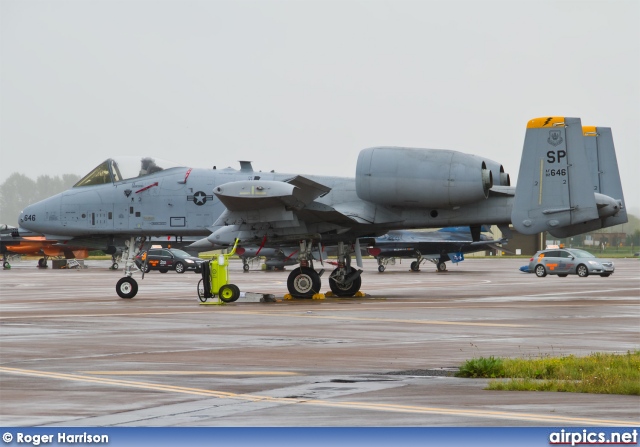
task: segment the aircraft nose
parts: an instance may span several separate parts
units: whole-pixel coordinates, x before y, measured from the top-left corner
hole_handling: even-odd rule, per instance
[[[19,226],[26,229],[36,232],[46,232],[48,223],[54,222],[58,220],[58,215],[60,207],[60,201],[59,197],[55,196],[54,197],[35,203],[24,208],[19,217]]]

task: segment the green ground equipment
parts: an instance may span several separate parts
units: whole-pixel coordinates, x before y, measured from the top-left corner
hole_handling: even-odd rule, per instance
[[[202,264],[202,278],[198,284],[198,297],[203,304],[209,299],[217,296],[221,302],[218,304],[234,302],[240,297],[240,291],[237,285],[228,283],[229,277],[228,270],[229,258],[235,254],[239,240],[237,238],[232,249],[228,254],[220,254],[215,258]]]

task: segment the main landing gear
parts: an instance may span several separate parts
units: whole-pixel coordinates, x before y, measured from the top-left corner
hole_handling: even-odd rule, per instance
[[[146,238],[143,237],[138,247],[136,244],[136,240],[134,237],[130,237],[129,241],[125,242],[125,249],[123,252],[122,257],[125,261],[124,271],[126,275],[118,281],[116,285],[116,292],[121,298],[128,299],[133,298],[137,293],[138,289],[138,285],[136,280],[132,278],[133,273],[138,269],[133,260],[136,255],[141,249]]]
[[[312,241],[302,240],[300,244],[299,256],[300,266],[292,271],[288,276],[287,287],[291,296],[297,298],[322,298],[321,289],[321,277],[325,270],[316,271],[313,266],[312,245]],[[337,261],[338,267],[332,271],[329,277],[329,283],[331,290],[336,296],[343,297],[352,297],[360,290],[361,284],[361,276],[362,270],[351,267],[351,254],[355,250],[349,245],[347,245],[343,242],[339,242],[338,245]]]

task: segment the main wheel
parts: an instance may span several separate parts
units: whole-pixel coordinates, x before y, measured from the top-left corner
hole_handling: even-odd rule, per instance
[[[181,274],[184,273],[185,269],[184,264],[181,262],[177,262],[175,265],[175,270],[176,272]]]
[[[8,261],[4,261],[3,264],[3,268],[6,269],[10,269],[11,267],[9,262]]]
[[[437,267],[437,271],[442,272],[443,272],[447,270],[447,266],[445,262],[438,262],[436,266]]]
[[[122,298],[127,299],[133,298],[137,294],[138,288],[138,284],[133,278],[129,277],[123,277],[117,282],[116,287],[116,291],[118,295]]]
[[[581,277],[587,277],[589,274],[588,268],[583,264],[579,264],[576,270],[578,276]]]
[[[410,266],[410,268],[411,270],[416,272],[420,270],[419,265],[419,263],[417,261],[413,261]]]
[[[203,281],[201,278],[198,283],[197,288],[198,297],[201,302],[206,302],[207,300],[207,298],[205,296],[205,292],[204,288]]]
[[[250,268],[248,264],[243,264],[243,270],[244,272],[248,272]]]
[[[239,288],[233,284],[226,284],[221,286],[218,293],[220,300],[226,303],[234,302],[239,298],[240,294]]]
[[[546,270],[544,266],[540,264],[535,267],[535,272],[536,276],[541,277],[545,277],[547,274]]]
[[[383,265],[379,265],[378,270],[381,274],[382,273],[385,271],[385,266]]]
[[[298,267],[292,271],[288,277],[287,284],[288,291],[293,297],[302,298],[310,298],[315,294],[320,293],[321,283],[320,276],[312,269],[308,267]]]
[[[40,258],[38,261],[38,267],[41,268],[46,268],[48,267],[47,262],[45,258]]]
[[[116,263],[114,262],[111,267],[112,270],[117,270],[119,266],[118,263]]]
[[[359,276],[352,281],[348,283],[341,284],[337,282],[332,278],[338,269],[335,269],[329,279],[329,284],[332,291],[336,296],[343,297],[351,297],[355,295],[360,289],[361,285],[361,277]],[[350,269],[347,274],[351,273]]]

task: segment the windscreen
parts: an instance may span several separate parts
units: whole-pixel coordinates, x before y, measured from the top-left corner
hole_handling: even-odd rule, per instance
[[[179,163],[157,158],[147,157],[123,156],[106,160],[95,168],[74,185],[74,187],[79,187],[112,183],[133,179],[149,175],[172,168],[181,167]]]

